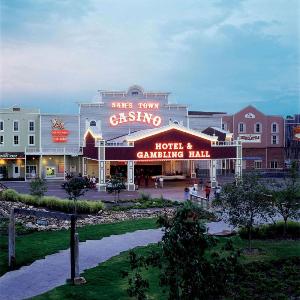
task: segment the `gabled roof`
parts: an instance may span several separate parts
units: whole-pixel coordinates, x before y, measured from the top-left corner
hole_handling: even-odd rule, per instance
[[[172,123],[165,126],[158,128],[143,130],[128,135],[124,137],[123,141],[132,142],[152,136],[158,134],[169,131],[170,130],[175,129],[184,133],[190,134],[203,139],[211,141],[217,141],[218,139],[217,137],[211,136],[208,135],[188,128],[178,124]]]
[[[101,131],[95,126],[89,126],[84,135],[84,139],[85,141],[86,137],[88,134],[89,132],[93,137],[95,139],[103,139]]]

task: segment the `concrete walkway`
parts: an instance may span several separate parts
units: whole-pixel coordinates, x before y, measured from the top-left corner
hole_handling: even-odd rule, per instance
[[[70,277],[70,250],[63,250],[59,252],[48,256],[43,259],[35,261],[31,265],[22,267],[21,269],[9,272],[0,277],[0,300],[16,300],[29,298],[46,292],[54,288],[65,284],[66,279]],[[161,229],[150,229],[146,230],[140,230],[133,232],[120,235],[114,235],[97,240],[90,240],[79,243],[79,257],[80,273],[87,269],[92,268],[114,256],[118,255],[122,252],[140,246],[145,246],[151,243],[156,243],[161,240],[163,233]],[[216,234],[226,230],[230,231],[233,228],[222,222],[212,222],[206,224],[209,234]]]
[[[45,259],[38,260],[28,266],[25,266],[18,270],[9,272],[0,277],[0,300],[13,300],[30,298],[48,291],[54,288],[65,284],[67,278],[70,278],[70,250],[64,250],[57,253],[45,257]],[[120,235],[114,235],[98,240],[89,240],[85,242],[81,242],[79,246],[79,257],[80,273],[87,269],[95,267],[100,263],[106,261],[112,257],[120,254],[120,252],[129,250],[139,246],[145,246],[151,243],[156,243],[161,240],[163,233],[161,229],[150,229],[148,230],[140,230],[133,232]]]

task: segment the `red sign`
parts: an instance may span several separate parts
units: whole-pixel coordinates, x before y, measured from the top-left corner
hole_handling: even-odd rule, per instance
[[[69,130],[61,129],[63,130],[53,130],[51,131],[52,137],[52,141],[55,143],[63,143],[67,142],[67,138],[69,134]]]
[[[299,141],[300,141],[300,126],[298,126],[293,129],[294,136],[294,140]]]

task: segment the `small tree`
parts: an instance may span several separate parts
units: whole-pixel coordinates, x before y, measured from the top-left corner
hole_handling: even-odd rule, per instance
[[[36,196],[40,198],[47,192],[47,184],[45,179],[39,178],[34,178],[30,183],[30,194]]]
[[[273,207],[274,214],[279,214],[283,218],[284,222],[284,229],[283,236],[286,237],[287,231],[287,223],[288,219],[294,218],[296,219],[300,217],[300,185],[299,180],[298,169],[296,163],[294,162],[291,167],[290,171],[287,177],[285,177],[283,181],[274,181],[269,184],[272,196],[271,200]]]
[[[75,178],[71,178],[69,181],[68,180],[64,186],[64,188],[66,192],[69,196],[69,199],[74,201],[74,214],[78,213],[77,212],[76,207],[77,202],[76,202],[79,197],[84,195],[86,190],[85,184],[85,180],[81,177],[73,177]]]
[[[224,186],[219,199],[214,199],[214,206],[221,208],[221,213],[225,221],[235,226],[242,226],[246,227],[248,234],[248,246],[251,252],[251,242],[252,238],[251,236],[254,225],[258,223],[261,218],[266,218],[269,211],[270,206],[268,193],[264,185],[257,174],[251,174],[247,175],[244,175],[241,181],[236,184],[228,184]]]
[[[122,190],[126,189],[126,187],[124,183],[122,178],[120,177],[112,177],[107,187],[107,192],[110,193],[114,193],[114,201],[117,203],[119,200],[119,195]]]
[[[142,256],[138,257],[136,254],[131,252],[129,257],[131,269],[134,271],[129,280],[128,294],[137,299],[147,299],[146,294],[149,287],[149,282],[142,278],[142,268],[148,268],[148,266],[154,266],[160,268],[160,285],[167,287],[169,295],[168,299],[176,300],[201,299],[218,299],[221,295],[225,295],[227,288],[226,283],[234,276],[237,265],[237,254],[232,252],[227,256],[220,257],[218,253],[212,252],[210,257],[206,251],[212,247],[217,243],[216,239],[206,234],[206,229],[201,219],[204,213],[202,209],[192,203],[188,202],[177,210],[175,217],[170,219],[166,217],[160,218],[159,223],[165,228],[165,232],[161,242],[159,251],[153,252],[146,257]],[[124,275],[128,275],[128,271]]]

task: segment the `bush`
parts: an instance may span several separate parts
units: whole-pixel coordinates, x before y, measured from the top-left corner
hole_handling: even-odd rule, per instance
[[[258,226],[253,229],[252,233],[252,237],[255,239],[275,239],[282,238],[284,233],[284,223],[285,222],[281,221],[274,224],[267,224]],[[287,231],[286,238],[289,238],[296,239],[300,238],[300,224],[299,222],[289,221],[287,224]],[[241,238],[246,239],[247,239],[248,235],[247,229],[243,228],[239,231]]]
[[[141,200],[146,201],[152,200],[151,199],[151,195],[148,193],[142,193],[140,194]]]
[[[53,210],[60,211],[68,213],[73,213],[74,209],[74,202],[70,200],[66,199],[62,199],[52,196],[45,196],[40,198],[38,197],[26,194],[20,194],[15,191],[16,190],[8,189],[2,192],[2,200],[16,202],[21,202],[25,204],[34,206],[39,207],[44,207],[50,209],[48,210]],[[85,214],[88,213],[96,213],[100,210],[104,210],[104,205],[101,201],[97,201],[77,200],[77,212]]]
[[[19,192],[18,194],[15,190],[11,189],[7,189],[3,191],[2,191],[1,195],[2,199],[7,201],[11,201],[16,202],[14,201],[19,201]]]

